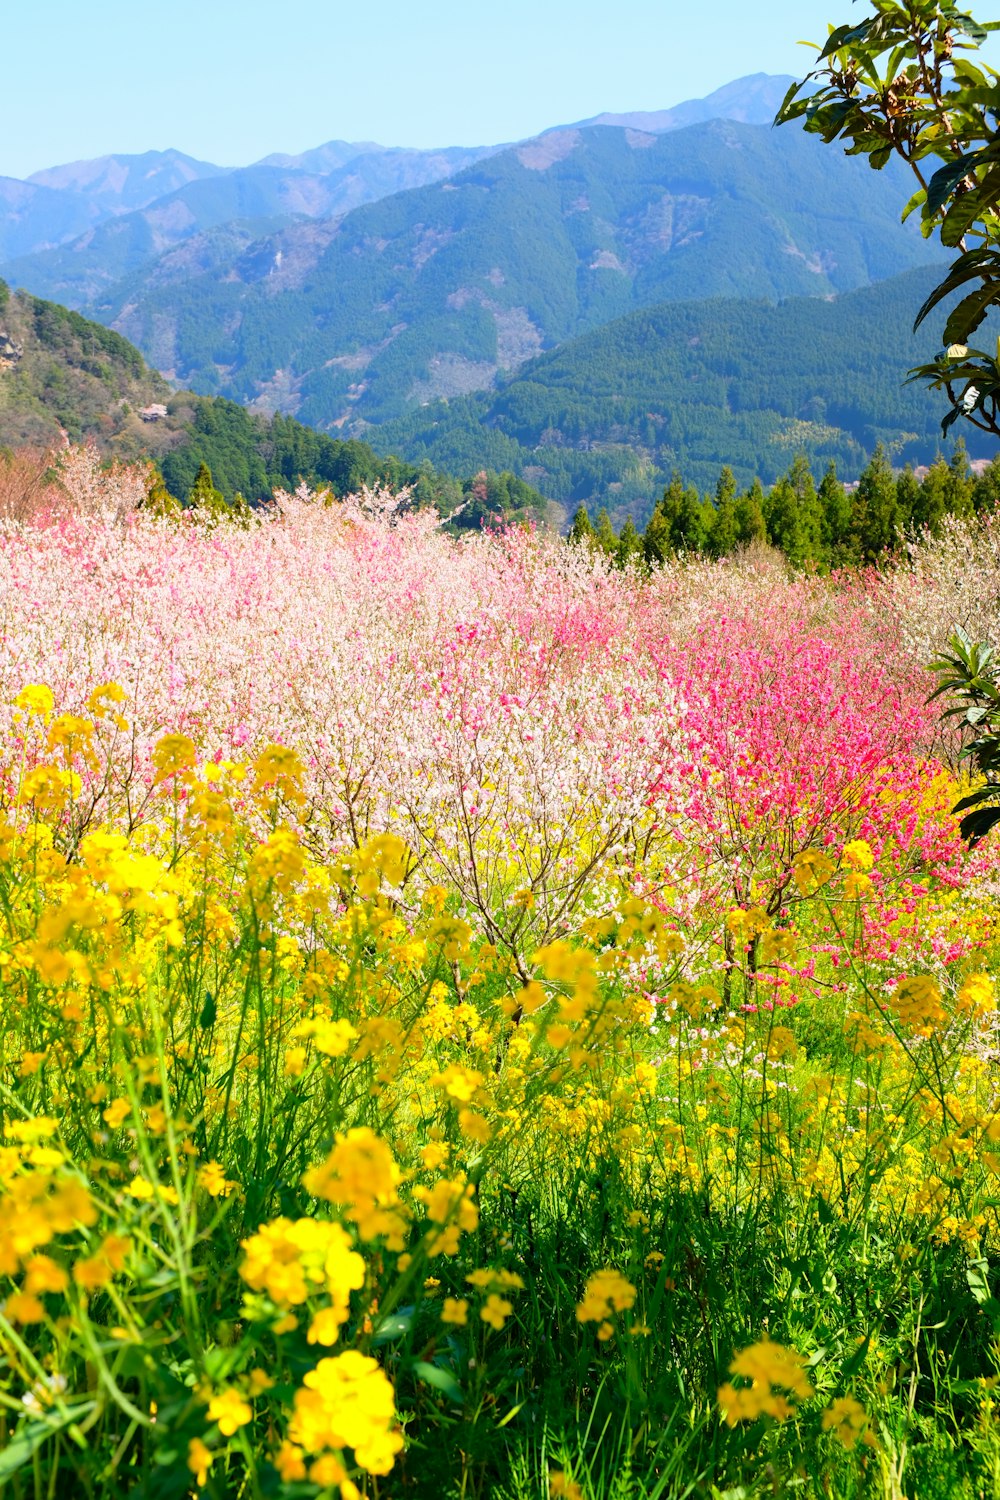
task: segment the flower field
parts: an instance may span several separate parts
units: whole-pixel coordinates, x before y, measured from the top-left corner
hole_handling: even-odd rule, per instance
[[[12,1496],[576,1497],[993,1496],[1000,1493],[1000,1294],[1000,1112],[996,996],[1000,841],[966,849],[951,809],[962,791],[925,664],[955,624],[997,630],[1000,527],[957,525],[884,576],[793,577],[770,555],[665,568],[650,579],[525,531],[458,542],[379,496],[329,507],[303,492],[245,530],[134,514],[121,474],[91,484],[83,511],[0,528],[0,968],[4,1023],[0,1035],[0,1487]]]

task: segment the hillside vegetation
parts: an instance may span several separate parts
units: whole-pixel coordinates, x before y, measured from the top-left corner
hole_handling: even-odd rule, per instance
[[[582,500],[643,519],[675,467],[701,488],[712,488],[724,461],[744,486],[755,477],[772,484],[800,451],[818,467],[834,461],[846,479],[855,479],[879,442],[898,465],[931,463],[940,443],[941,401],[924,387],[905,383],[907,369],[930,353],[932,333],[910,333],[913,312],[938,279],[936,267],[925,267],[832,299],[793,298],[774,306],[758,301],[722,299],[659,306],[618,319],[526,364],[496,391],[434,403],[369,433],[373,444],[447,467],[467,465],[475,453],[490,465],[512,469],[561,502]],[[996,447],[988,437],[969,431],[972,456],[991,456]]]
[[[171,389],[159,374],[149,368],[139,352],[116,332],[87,320],[75,312],[24,293],[14,293],[0,281],[0,445],[50,447],[65,439],[92,438],[110,453],[129,458],[146,452],[152,438],[137,414],[143,407],[167,401]]]
[[[277,488],[292,490],[302,481],[327,487],[337,497],[367,486],[411,487],[417,503],[432,504],[447,516],[459,510],[458,523],[469,527],[503,519],[545,519],[548,507],[540,494],[520,478],[478,466],[465,479],[438,471],[426,462],[414,464],[378,454],[362,441],[337,439],[312,430],[289,418],[255,416],[233,402],[174,391],[123,337],[73,311],[24,293],[14,293],[0,280],[0,449],[31,448],[47,452],[70,442],[93,441],[107,458],[155,460],[169,493],[182,503],[189,499],[203,465],[211,471],[210,486],[228,503],[240,495],[251,504],[270,498]],[[142,420],[142,411],[156,406],[155,420]]]
[[[774,299],[795,295],[827,295],[867,283],[927,259],[925,242],[898,223],[896,184],[854,162],[826,161],[821,146],[806,137],[717,120],[659,136],[610,126],[557,132],[483,160],[446,181],[358,208],[342,219],[305,222],[224,254],[199,258],[198,239],[131,274],[87,310],[131,338],[160,369],[197,390],[284,410],[313,425],[365,432],[365,424],[384,421],[440,396],[455,397],[483,387],[547,348],[644,305],[711,295]]]

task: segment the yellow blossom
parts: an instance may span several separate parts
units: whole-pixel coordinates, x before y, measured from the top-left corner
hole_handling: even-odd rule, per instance
[[[208,1419],[218,1424],[220,1430],[224,1436],[232,1436],[241,1427],[248,1424],[252,1420],[253,1414],[252,1409],[245,1399],[233,1387],[227,1387],[211,1398],[208,1408]]]

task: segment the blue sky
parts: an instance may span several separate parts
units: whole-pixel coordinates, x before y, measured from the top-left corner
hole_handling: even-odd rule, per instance
[[[825,36],[827,23],[859,18],[868,8],[841,0],[506,0],[352,0],[4,0],[0,5],[0,45],[14,66],[3,68],[3,123],[0,127],[0,175],[19,176],[67,160],[171,146],[222,165],[246,164],[272,151],[299,151],[333,138],[415,146],[492,143],[525,137],[549,126],[602,112],[666,107],[751,72],[806,72],[810,55],[795,42]],[[981,19],[1000,18],[1000,0],[973,6]],[[989,55],[1000,67],[1000,44]]]

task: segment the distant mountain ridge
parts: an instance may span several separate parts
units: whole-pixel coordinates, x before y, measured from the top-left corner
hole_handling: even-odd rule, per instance
[[[606,112],[576,123],[576,128],[601,125],[629,128],[655,133],[682,128],[716,119],[723,119],[746,124],[771,124],[793,80],[791,76],[758,73],[728,83],[703,98],[684,101],[677,105],[663,110],[620,113]]]
[[[490,157],[442,182],[369,203],[340,218],[297,224],[230,246],[193,240],[138,270],[88,306],[87,312],[121,331],[173,379],[203,391],[294,414],[311,425],[364,435],[367,424],[384,422],[440,397],[459,397],[490,386],[525,360],[637,308],[665,301],[718,296],[768,298],[833,295],[923,263],[931,252],[914,228],[899,224],[902,167],[875,174],[857,160],[833,157],[804,133],[716,121],[654,135],[610,126],[555,132]]]
[[[140,209],[192,182],[222,175],[228,169],[194,159],[176,150],[152,151],[137,155],[108,155],[91,160],[74,162],[36,172],[27,179],[30,183],[56,190],[73,192],[82,195],[102,214],[118,214]]]
[[[301,205],[286,212],[322,218],[399,191],[439,181],[480,160],[506,149],[509,143],[427,149],[387,147],[371,141],[353,142],[335,139],[300,153],[273,153],[247,166],[226,167],[200,160],[172,148],[136,154],[114,154],[56,165],[36,172],[25,180],[0,177],[0,262],[8,262],[68,244],[90,228],[115,217],[142,211],[162,202],[165,209],[189,184],[248,174],[247,186],[235,190],[251,197],[261,169],[333,179],[323,191],[300,192]],[[752,123],[768,122],[789,81],[760,74],[725,85],[703,100],[688,100],[670,109],[626,115],[599,115],[578,124],[621,124],[656,132],[719,117]],[[84,286],[90,276],[73,275],[64,289],[44,267],[18,266],[7,269],[48,277],[32,289],[56,295]],[[216,212],[200,219],[194,209],[199,231],[223,221]],[[295,187],[290,180],[284,195],[295,198]],[[201,195],[196,201],[203,206],[212,200]],[[180,230],[174,243],[188,237]]]

